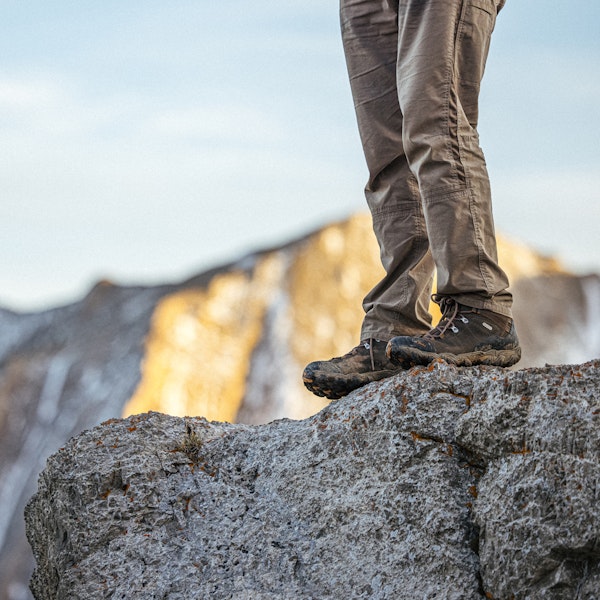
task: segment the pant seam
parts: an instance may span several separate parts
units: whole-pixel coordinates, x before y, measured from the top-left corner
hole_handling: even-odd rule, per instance
[[[475,195],[473,189],[469,188],[469,211],[473,226],[478,256],[478,262],[479,270],[487,291],[491,292],[492,287],[488,276],[487,277],[483,256],[482,257],[484,244],[482,240],[481,231],[476,213],[475,202]]]
[[[452,51],[448,61],[446,95],[445,101],[446,115],[446,126],[448,138],[448,150],[451,160],[452,172],[457,182],[462,186],[466,185],[467,179],[464,165],[461,154],[459,131],[459,118],[458,111],[459,99],[457,87],[458,77],[456,70],[458,62],[458,54],[466,20],[467,1],[463,0],[460,4],[458,11],[458,18]]]

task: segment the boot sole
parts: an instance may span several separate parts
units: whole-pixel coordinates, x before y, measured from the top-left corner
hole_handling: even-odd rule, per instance
[[[396,362],[404,362],[408,360],[414,365],[426,365],[437,359],[441,359],[450,364],[457,366],[464,366],[468,367],[473,366],[482,365],[502,367],[510,367],[517,363],[521,358],[521,347],[505,349],[491,349],[460,354],[426,352],[409,346],[403,346],[397,349],[390,348],[389,358]]]
[[[334,375],[322,372],[315,372],[305,371],[303,374],[303,382],[306,388],[315,395],[333,400],[341,398],[353,391],[370,383],[390,377],[399,373],[403,369],[399,368],[396,370],[385,370],[366,373],[367,374]]]

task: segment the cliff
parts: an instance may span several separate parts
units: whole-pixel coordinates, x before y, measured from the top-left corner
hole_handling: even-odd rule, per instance
[[[283,420],[260,426],[236,425],[152,413],[107,422],[78,436],[51,457],[26,512],[28,533],[38,564],[31,584],[37,600],[110,598],[117,599],[257,598],[282,599],[344,598],[407,599],[598,599],[600,589],[600,360],[581,365],[508,371],[492,367],[458,368],[439,363],[410,371],[363,388],[303,421]]]
[[[26,500],[35,492],[37,477],[47,458],[72,437],[105,420],[152,410],[177,416],[196,415],[212,420],[257,424],[280,418],[304,419],[324,408],[324,403],[304,389],[299,375],[306,362],[343,353],[356,344],[361,316],[360,300],[382,273],[368,215],[356,215],[340,223],[334,223],[281,247],[257,252],[183,281],[153,287],[116,285],[107,281],[99,283],[80,301],[38,313],[20,314],[0,309],[0,537],[0,600],[25,600],[31,597],[26,586],[34,563],[25,536],[22,515]],[[600,356],[599,276],[582,277],[567,272],[556,261],[541,256],[520,244],[500,239],[500,257],[513,282],[515,316],[524,352],[520,367],[583,362]]]

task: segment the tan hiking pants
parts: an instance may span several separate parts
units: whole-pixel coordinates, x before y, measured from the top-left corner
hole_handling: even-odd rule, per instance
[[[365,318],[362,329],[362,339],[372,337],[387,340],[396,335],[420,334],[430,329],[429,301],[433,272],[437,270],[437,292],[468,306],[487,309],[510,316],[512,300],[506,275],[498,265],[489,180],[477,132],[479,90],[496,16],[505,0],[341,0],[342,36],[358,124],[369,173],[366,194],[386,276],[364,299]]]

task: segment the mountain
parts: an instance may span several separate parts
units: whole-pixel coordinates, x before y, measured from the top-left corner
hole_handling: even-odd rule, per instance
[[[69,305],[26,315],[0,309],[0,577],[0,600],[19,600],[31,597],[25,586],[32,568],[31,554],[25,538],[22,515],[25,503],[35,490],[37,477],[47,458],[73,436],[108,419],[154,410],[175,416],[196,415],[212,420],[254,424],[284,417],[299,419],[315,414],[326,404],[303,389],[299,374],[307,361],[342,354],[357,343],[361,314],[360,300],[382,273],[368,215],[360,214],[330,225],[283,246],[257,252],[179,283],[150,287],[116,285],[107,281],[98,283],[86,297]],[[579,363],[600,356],[599,277],[571,275],[553,259],[541,256],[521,244],[500,239],[500,259],[511,278],[515,299],[515,317],[524,352],[519,368],[552,364]]]

